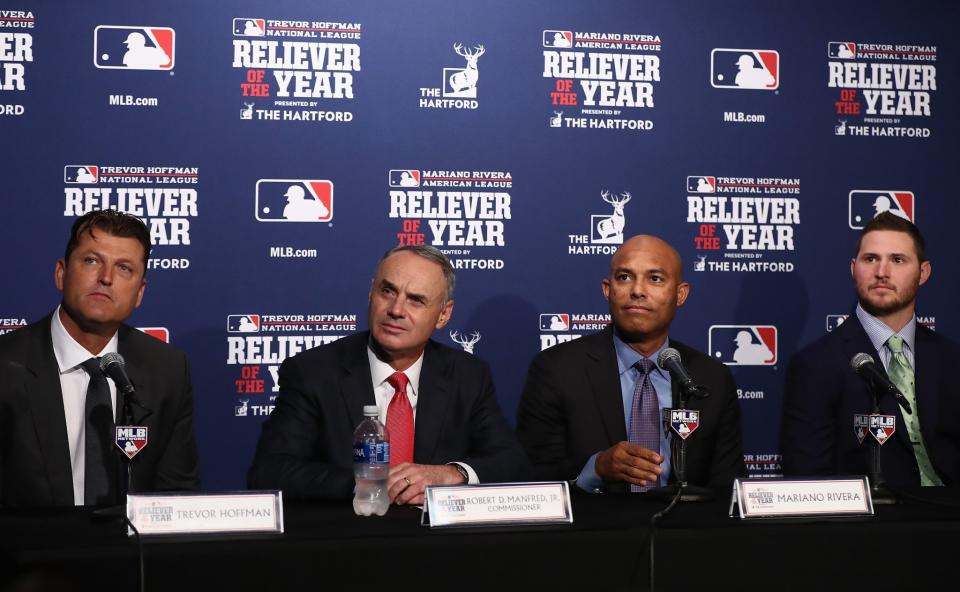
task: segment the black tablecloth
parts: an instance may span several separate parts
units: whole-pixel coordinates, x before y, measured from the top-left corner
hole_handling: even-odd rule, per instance
[[[284,535],[237,537],[181,537],[145,539],[143,543],[147,589],[152,592],[198,590],[221,592],[240,590],[420,590],[643,590],[649,584],[651,532],[654,536],[656,590],[714,590],[743,589],[814,590],[847,588],[916,590],[926,587],[953,589],[951,570],[960,529],[960,492],[944,489],[922,492],[927,502],[915,501],[893,506],[877,506],[874,517],[842,520],[748,522],[726,516],[728,500],[680,504],[652,531],[649,519],[667,504],[641,495],[574,495],[574,524],[557,526],[432,529],[420,525],[420,510],[393,506],[384,517],[355,517],[350,504],[286,503]],[[13,590],[137,590],[139,580],[138,546],[119,522],[94,518],[88,508],[0,512],[0,583]]]

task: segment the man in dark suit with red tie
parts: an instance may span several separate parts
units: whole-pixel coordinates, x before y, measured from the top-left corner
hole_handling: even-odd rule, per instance
[[[363,406],[377,404],[391,439],[391,465],[387,493],[395,504],[422,504],[424,489],[430,485],[512,481],[522,477],[523,454],[498,405],[489,366],[473,355],[443,346],[430,339],[432,332],[447,325],[453,309],[454,269],[444,254],[430,246],[403,246],[389,250],[379,262],[369,296],[369,330],[288,358],[279,369],[279,394],[274,411],[265,423],[248,479],[250,488],[280,489],[293,498],[347,499],[353,494],[352,433],[363,418]]]
[[[879,400],[881,414],[896,416],[895,434],[881,448],[881,469],[887,484],[895,489],[960,483],[960,384],[954,371],[960,358],[960,345],[918,323],[915,315],[916,293],[932,274],[922,235],[913,223],[887,211],[867,222],[858,240],[850,269],[859,305],[841,325],[794,355],[787,367],[781,434],[784,473],[793,476],[826,475],[862,475],[870,473],[870,446],[865,440],[861,445],[854,431],[854,415],[871,413],[872,393],[869,385],[850,367],[852,358],[862,352],[874,357],[877,369],[891,380],[905,396],[912,413],[907,413],[892,396],[882,395]]]

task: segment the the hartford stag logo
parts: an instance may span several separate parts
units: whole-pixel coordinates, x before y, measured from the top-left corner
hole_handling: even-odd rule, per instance
[[[167,27],[100,25],[94,29],[94,63],[97,68],[106,69],[173,70],[175,62],[175,30]]]
[[[779,53],[774,50],[715,48],[711,52],[711,85],[715,88],[744,89],[775,90],[779,87]]]
[[[852,190],[849,194],[849,219],[848,224],[851,229],[861,229],[875,216],[885,212],[889,212],[910,221],[915,223],[915,195],[909,191],[883,190]]]
[[[851,41],[832,41],[827,44],[828,66],[828,88],[836,88],[839,92],[830,101],[834,115],[839,119],[832,125],[836,136],[930,137],[931,129],[921,126],[931,114],[932,95],[937,89],[936,75],[937,47],[915,44],[860,43]]]
[[[474,354],[474,350],[475,344],[479,342],[481,338],[481,334],[476,331],[471,332],[469,335],[463,334],[457,331],[450,331],[449,334],[451,340],[461,346],[464,352]]]
[[[68,165],[64,167],[64,182],[70,184],[96,184],[98,181],[99,167],[95,165]]]
[[[262,179],[257,181],[255,198],[256,204],[255,216],[258,221],[265,222],[329,222],[333,217],[333,182],[328,180],[276,179]]]
[[[744,365],[752,365],[771,366],[777,364],[777,328],[773,326],[749,325],[713,325],[709,328],[708,349],[715,358],[725,364],[733,366]]]
[[[624,208],[632,199],[632,193],[625,191],[615,194],[607,190],[603,190],[599,193],[603,201],[609,204],[613,209],[612,213],[606,214],[590,214],[590,234],[577,234],[569,235],[568,254],[611,254],[617,249],[616,245],[623,244],[626,219]]]
[[[486,51],[484,45],[478,44],[471,47],[466,47],[461,42],[453,45],[454,52],[465,60],[465,65],[461,67],[443,67],[442,87],[437,88],[423,87],[419,89],[420,95],[419,104],[420,108],[441,108],[474,109],[478,108],[477,93],[479,78],[478,60]]]

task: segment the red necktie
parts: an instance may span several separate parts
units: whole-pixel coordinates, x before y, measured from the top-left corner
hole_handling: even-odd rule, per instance
[[[389,384],[395,388],[395,392],[388,406],[386,425],[390,439],[390,465],[394,466],[404,463],[413,462],[414,438],[414,418],[413,411],[406,393],[408,378],[403,372],[396,372],[386,379]]]

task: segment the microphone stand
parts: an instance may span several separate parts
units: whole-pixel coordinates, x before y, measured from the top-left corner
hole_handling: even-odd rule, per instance
[[[671,434],[672,471],[675,478],[675,483],[650,490],[654,496],[662,498],[672,498],[679,495],[679,501],[690,502],[700,502],[709,501],[715,498],[715,492],[711,489],[689,484],[687,480],[687,439],[680,437],[676,434]],[[696,384],[680,387],[678,410],[686,410],[686,403],[688,396],[692,393],[706,392],[706,388]],[[664,415],[664,432],[671,430],[669,414]]]
[[[873,503],[885,505],[901,503],[897,495],[886,488],[886,483],[882,472],[880,452],[881,446],[880,442],[871,434],[870,438],[871,442],[870,461],[870,473],[871,495]],[[872,404],[871,415],[877,415],[881,414],[879,402],[879,394],[876,386],[871,389],[872,399]]]
[[[105,518],[125,518],[126,510],[126,497],[129,491],[132,477],[132,459],[118,449],[114,447],[113,451],[121,460],[117,467],[118,499],[114,500],[115,504],[94,510],[94,516]],[[133,421],[133,413],[132,409],[134,397],[132,389],[118,390],[118,396],[122,396],[122,401],[119,425],[131,425]]]

